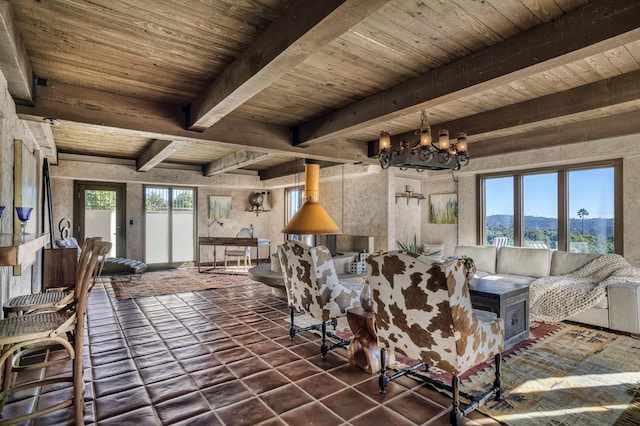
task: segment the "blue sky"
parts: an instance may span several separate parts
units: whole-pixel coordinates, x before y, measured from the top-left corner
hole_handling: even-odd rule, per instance
[[[577,211],[584,207],[588,212],[587,218],[614,218],[614,209],[613,168],[605,168],[601,169],[594,169],[570,171],[568,175],[569,199],[569,217],[577,218]],[[551,217],[557,217],[557,175],[553,173],[534,175],[526,175],[524,181],[524,190],[525,196],[524,203],[525,215]],[[487,181],[487,215],[502,214],[513,214],[513,178],[498,178]]]

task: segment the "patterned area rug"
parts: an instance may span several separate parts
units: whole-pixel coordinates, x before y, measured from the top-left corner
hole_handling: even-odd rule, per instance
[[[511,425],[583,425],[587,426],[620,425],[640,425],[640,340],[630,337],[570,324],[563,324],[561,329],[552,335],[533,344],[524,350],[516,352],[502,363],[502,380],[505,399],[501,402],[492,401],[478,410],[503,423]],[[490,386],[494,376],[493,369],[479,371],[461,383],[461,389],[470,393]]]
[[[247,278],[246,273],[242,274],[235,271],[231,273],[212,273],[208,272],[200,273],[195,269],[174,269],[166,271],[148,272],[139,277],[133,278],[129,281],[112,280],[112,286],[115,292],[117,300],[121,300],[140,297],[156,296],[186,292],[229,287],[242,285],[261,284]]]
[[[528,425],[573,426],[640,425],[640,339],[581,326],[577,324],[532,322],[530,338],[504,352],[501,375],[504,398],[502,402],[491,401],[477,410],[505,424],[520,426]],[[490,386],[495,376],[493,362],[483,363],[461,376],[461,390],[470,394],[480,393]],[[339,320],[337,334],[344,338],[353,337],[346,321]],[[427,375],[450,385],[450,375],[433,369]],[[302,327],[317,322],[306,314],[295,317],[295,324]],[[396,353],[397,368],[416,363],[410,359]]]

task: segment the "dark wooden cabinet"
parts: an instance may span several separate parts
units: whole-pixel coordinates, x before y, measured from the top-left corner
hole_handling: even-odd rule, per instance
[[[504,345],[505,351],[529,336],[529,286],[526,284],[519,284],[502,281],[498,281],[475,278],[469,281],[469,289],[473,308],[490,311],[496,313],[498,317],[503,319],[505,327],[505,341]]]
[[[44,249],[43,260],[43,290],[55,287],[67,287],[75,285],[75,278],[77,259],[77,248],[58,248],[54,249]]]

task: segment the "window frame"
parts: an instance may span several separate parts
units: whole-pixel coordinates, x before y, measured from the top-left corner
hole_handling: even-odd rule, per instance
[[[523,237],[523,198],[522,194],[523,182],[523,176],[536,174],[557,172],[558,218],[558,250],[566,251],[568,247],[568,231],[570,218],[567,211],[568,199],[568,181],[567,176],[569,172],[582,170],[611,167],[614,171],[614,236],[615,240],[614,247],[614,253],[624,256],[623,183],[623,159],[614,159],[594,162],[557,166],[553,166],[500,172],[477,174],[476,179],[477,209],[477,228],[476,232],[478,245],[483,245],[486,240],[485,235],[486,222],[485,217],[486,210],[485,201],[486,195],[484,183],[486,179],[509,177],[514,178],[514,246],[522,247]]]
[[[298,209],[303,205],[306,200],[305,199],[304,185],[298,185],[286,188],[285,189],[285,200],[284,223],[285,227],[297,212],[298,211],[294,212],[292,216],[288,216],[291,209],[292,199],[292,193],[299,191],[300,195],[299,202],[300,206]],[[301,234],[285,234],[285,240],[298,240],[306,243],[313,246],[313,240],[309,238],[309,236]]]

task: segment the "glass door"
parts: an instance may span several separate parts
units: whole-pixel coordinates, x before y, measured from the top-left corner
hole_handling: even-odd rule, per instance
[[[112,249],[108,257],[125,257],[125,205],[124,200],[125,184],[88,182],[75,182],[78,203],[75,205],[74,223],[76,223],[76,237],[81,245],[86,237],[102,237],[103,241],[112,242]]]
[[[145,262],[149,264],[175,264],[194,261],[196,227],[195,202],[195,190],[191,188],[186,188],[150,186],[145,186]]]

